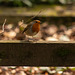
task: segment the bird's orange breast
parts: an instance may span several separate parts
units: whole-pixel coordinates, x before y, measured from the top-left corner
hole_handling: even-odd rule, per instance
[[[35,32],[37,32],[38,33],[40,29],[40,24],[36,23],[32,26],[32,31]]]

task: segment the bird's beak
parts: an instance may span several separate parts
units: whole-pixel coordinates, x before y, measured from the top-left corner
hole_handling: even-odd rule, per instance
[[[40,24],[42,23],[41,21]]]

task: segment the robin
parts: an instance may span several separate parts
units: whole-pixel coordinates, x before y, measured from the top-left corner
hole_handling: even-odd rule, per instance
[[[34,21],[27,25],[25,29],[24,29],[22,33],[24,33],[25,31],[26,35],[34,37],[32,36],[36,35],[40,30],[40,21],[38,20],[34,20]]]

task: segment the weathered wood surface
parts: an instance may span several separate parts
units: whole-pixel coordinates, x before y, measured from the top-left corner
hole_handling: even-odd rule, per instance
[[[71,41],[73,42],[47,42],[43,41],[42,43],[42,41],[34,42],[29,42],[23,41],[17,40],[19,41],[13,40],[15,41],[0,41],[0,65],[16,65],[20,66],[18,65],[33,66],[75,66],[75,42]]]

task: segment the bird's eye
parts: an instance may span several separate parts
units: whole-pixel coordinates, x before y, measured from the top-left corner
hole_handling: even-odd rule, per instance
[[[36,23],[38,23],[37,20]]]

